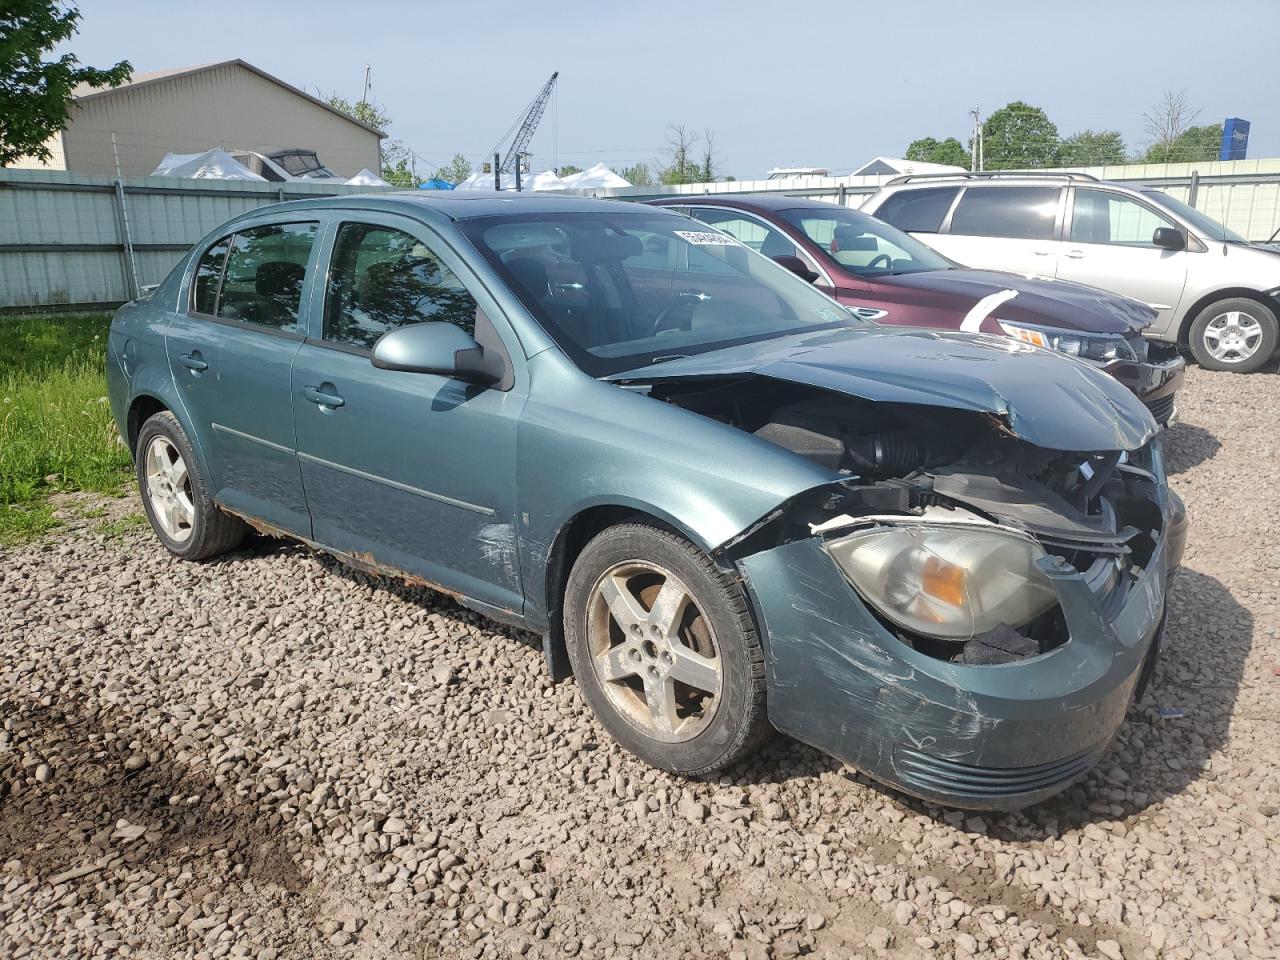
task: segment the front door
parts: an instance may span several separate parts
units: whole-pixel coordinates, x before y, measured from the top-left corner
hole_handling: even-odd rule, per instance
[[[336,224],[321,317],[293,363],[292,386],[299,457],[315,541],[379,568],[400,571],[506,611],[522,611],[517,564],[514,468],[517,420],[524,402],[524,382],[484,388],[443,376],[378,369],[370,361],[371,347],[382,334],[401,325],[431,321],[454,322],[492,348],[510,350],[486,317],[500,317],[495,306],[448,247],[422,225],[398,217],[372,215]]]
[[[192,288],[192,302],[178,312],[165,337],[168,357],[177,390],[202,447],[215,499],[230,510],[304,536],[310,526],[295,449],[289,369],[302,344],[303,332],[299,317],[303,287],[312,269],[318,223],[311,221],[247,227],[214,243],[199,259]]]
[[[1199,255],[1183,250],[1173,251],[1154,246],[1152,240],[1155,230],[1162,227],[1177,228],[1175,224],[1151,207],[1126,195],[1092,187],[1077,187],[1058,265],[1058,278],[1087,284],[1148,303],[1160,315],[1153,325],[1152,333],[1164,331],[1172,321],[1185,285],[1188,257]]]

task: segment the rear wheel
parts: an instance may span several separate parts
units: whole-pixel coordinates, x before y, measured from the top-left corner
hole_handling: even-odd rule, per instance
[[[242,520],[222,512],[214,502],[183,428],[170,411],[161,411],[145,421],[138,434],[135,452],[136,471],[144,509],[159,540],[173,555],[190,560],[206,559],[233,549],[244,539],[247,530]]]
[[[767,732],[763,655],[741,586],[688,541],[667,530],[640,523],[626,523],[604,531],[584,547],[569,577],[564,606],[566,643],[582,693],[606,731],[626,749],[656,767],[683,775],[704,775],[726,768],[752,751]]]
[[[1276,349],[1280,331],[1275,312],[1259,301],[1246,298],[1229,298],[1209,305],[1193,320],[1188,339],[1190,350],[1199,364],[1208,369],[1245,373],[1257,371],[1269,360]]]

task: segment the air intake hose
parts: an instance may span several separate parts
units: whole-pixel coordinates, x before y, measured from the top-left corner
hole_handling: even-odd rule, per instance
[[[901,476],[920,468],[930,459],[928,451],[910,435],[904,432],[892,432],[873,435],[849,437],[846,441],[847,454],[856,472],[871,475]]]

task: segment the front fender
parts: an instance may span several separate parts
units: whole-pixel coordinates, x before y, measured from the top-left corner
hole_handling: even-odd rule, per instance
[[[548,565],[556,539],[575,517],[598,506],[623,508],[659,518],[709,553],[731,540],[796,494],[836,479],[837,475],[799,456],[742,431],[627,388],[592,379],[554,357],[542,363],[545,353],[530,363],[530,395],[520,427],[517,463],[522,577],[529,620],[535,628],[546,625]]]

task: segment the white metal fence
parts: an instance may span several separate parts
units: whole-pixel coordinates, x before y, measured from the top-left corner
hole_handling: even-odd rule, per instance
[[[159,282],[189,247],[225,220],[251,209],[278,201],[341,194],[370,192],[371,188],[295,182],[288,184],[147,177],[122,179],[77,175],[64,172],[0,169],[0,312],[49,308],[68,309],[100,309],[112,307],[137,295],[139,287]]]
[[[151,177],[119,180],[58,172],[0,169],[0,312],[53,308],[108,308],[135,296],[139,286],[159,282],[186,249],[223,221],[245,211],[284,199],[371,192],[370,188],[323,184],[190,180]],[[1280,158],[1245,161],[1073,168],[1105,179],[1151,184],[1189,203],[1251,240],[1267,240],[1280,226]],[[637,187],[584,191],[588,195],[636,200],[659,196],[741,192],[767,192],[810,197],[856,206],[891,178],[877,177],[804,177],[781,180],[736,181],[651,188]]]

